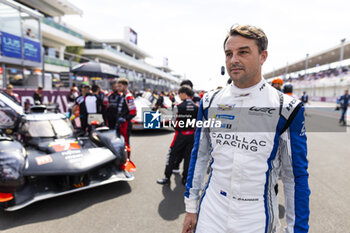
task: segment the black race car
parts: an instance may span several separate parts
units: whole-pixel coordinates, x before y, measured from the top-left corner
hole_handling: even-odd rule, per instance
[[[0,92],[0,207],[8,211],[17,210],[38,201],[118,181],[129,181],[134,179],[133,173],[137,167],[128,159],[123,137],[116,135],[115,130],[111,130],[107,127],[93,127],[88,137],[76,137],[70,122],[64,114],[48,112],[44,105],[32,108],[32,113],[24,114],[22,107],[13,102]],[[92,125],[97,124],[92,118]]]

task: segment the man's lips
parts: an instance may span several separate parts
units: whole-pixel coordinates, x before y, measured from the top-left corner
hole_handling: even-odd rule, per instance
[[[245,69],[241,68],[231,68],[230,71],[233,72],[243,71]]]

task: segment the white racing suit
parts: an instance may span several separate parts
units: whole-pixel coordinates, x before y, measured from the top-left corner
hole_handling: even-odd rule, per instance
[[[198,213],[197,233],[250,233],[279,232],[280,227],[278,209],[277,184],[280,173],[283,182],[285,201],[287,226],[283,231],[288,232],[308,232],[309,206],[308,168],[307,153],[307,148],[304,123],[304,108],[299,101],[276,90],[263,79],[256,85],[246,89],[239,89],[233,85],[227,86],[220,91],[213,93],[207,93],[202,99],[197,119],[202,121],[214,119],[221,122],[221,127],[216,127],[212,124],[208,127],[197,128],[195,135],[195,143],[192,151],[185,195],[186,212],[193,213]],[[204,179],[209,161],[211,169],[207,184],[203,186]],[[201,199],[198,206],[201,191],[203,191]]]

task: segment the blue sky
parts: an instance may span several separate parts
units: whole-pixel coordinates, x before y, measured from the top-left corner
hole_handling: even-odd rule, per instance
[[[304,58],[307,52],[311,55],[340,44],[342,38],[350,39],[350,16],[348,12],[350,5],[346,0],[319,1],[309,0],[280,1],[276,0],[263,1],[253,0],[238,1],[228,0],[148,0],[134,0],[130,1],[114,0],[70,0],[70,2],[82,9],[84,13],[82,17],[78,16],[65,16],[63,20],[68,23],[100,38],[123,38],[123,26],[131,26],[138,34],[138,46],[153,56],[155,60],[161,61],[161,57],[168,57],[170,68],[194,81],[196,89],[210,89],[224,84],[228,77],[220,76],[220,68],[224,63],[224,56],[222,44],[228,30],[232,24],[251,24],[262,28],[268,36],[269,42],[268,52],[269,56],[263,67],[263,73],[269,72],[282,66]]]

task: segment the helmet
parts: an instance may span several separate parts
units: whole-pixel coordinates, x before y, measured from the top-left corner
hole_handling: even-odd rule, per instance
[[[278,84],[283,85],[283,80],[280,78],[274,78],[272,82],[272,84]]]
[[[293,93],[293,85],[290,83],[286,83],[283,87],[283,93]]]

